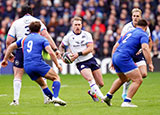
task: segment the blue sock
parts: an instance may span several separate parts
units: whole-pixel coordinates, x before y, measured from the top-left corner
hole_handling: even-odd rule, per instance
[[[112,99],[112,95],[108,93],[107,92],[107,97],[110,99]]]
[[[51,100],[53,96],[53,95],[49,89],[48,87],[44,89],[43,90],[44,94],[47,95]]]
[[[124,100],[124,102],[131,102],[131,99],[126,97]]]
[[[55,98],[58,97],[61,84],[59,81],[54,81],[52,85],[53,95]]]

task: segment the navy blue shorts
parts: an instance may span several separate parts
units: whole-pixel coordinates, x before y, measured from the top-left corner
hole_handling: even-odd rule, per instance
[[[17,49],[15,54],[14,65],[15,67],[19,68],[23,68],[23,53],[22,48],[18,49]]]
[[[43,61],[37,62],[33,61],[33,62],[28,63],[24,65],[24,69],[25,71],[29,76],[32,80],[35,80],[40,77],[43,77],[47,74],[51,67],[45,62]]]
[[[145,61],[145,59],[142,53],[141,53],[138,55],[133,56],[133,61],[136,63],[143,60]]]
[[[96,70],[100,68],[99,64],[97,62],[93,56],[91,59],[78,63],[76,65],[79,71],[80,71],[86,68],[90,68],[92,71]]]

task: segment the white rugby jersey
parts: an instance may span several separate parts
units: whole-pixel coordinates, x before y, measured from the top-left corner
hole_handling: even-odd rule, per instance
[[[70,32],[65,36],[64,37],[62,41],[62,42],[64,45],[69,47],[72,53],[75,53],[80,52],[86,49],[87,48],[87,44],[89,43],[93,43],[92,36],[89,32],[82,30],[80,34],[76,35],[73,31]],[[93,57],[92,53],[88,53],[87,55],[79,56],[75,61],[75,63],[77,63],[85,61]]]
[[[32,16],[28,14],[26,16],[25,14],[22,18],[15,20],[17,21],[14,21],[9,30],[8,35],[9,35],[14,38],[18,38],[16,39],[18,40],[25,37],[30,33],[29,30],[29,24],[34,21],[40,21],[41,25],[41,30],[40,28],[41,31],[47,28],[45,26],[39,19],[37,19]]]
[[[128,32],[136,28],[133,26],[133,22],[130,22],[126,24],[123,28],[121,32],[121,36],[123,36]],[[151,35],[149,27],[148,26],[146,31],[148,35],[149,38]]]

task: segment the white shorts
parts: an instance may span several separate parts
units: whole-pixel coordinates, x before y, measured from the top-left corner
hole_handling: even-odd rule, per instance
[[[138,67],[144,65],[146,66],[146,64],[145,60],[140,60],[142,61],[136,62],[136,64]]]

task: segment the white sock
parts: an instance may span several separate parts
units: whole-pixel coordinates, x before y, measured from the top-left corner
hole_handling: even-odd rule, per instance
[[[91,88],[91,92],[95,93],[96,95],[102,99],[104,98],[104,97],[98,86],[96,84],[94,79],[90,80],[92,81],[88,81],[89,84]]]
[[[40,87],[43,94],[44,98],[48,98],[49,97],[45,95],[41,87]],[[43,78],[46,84],[47,84],[47,79],[45,78]]]
[[[129,82],[125,82],[123,85],[123,94],[127,94],[128,89],[131,82],[132,81],[127,81]]]
[[[22,84],[20,79],[15,78],[13,81],[14,95],[14,100],[18,101],[19,100],[21,87]]]

